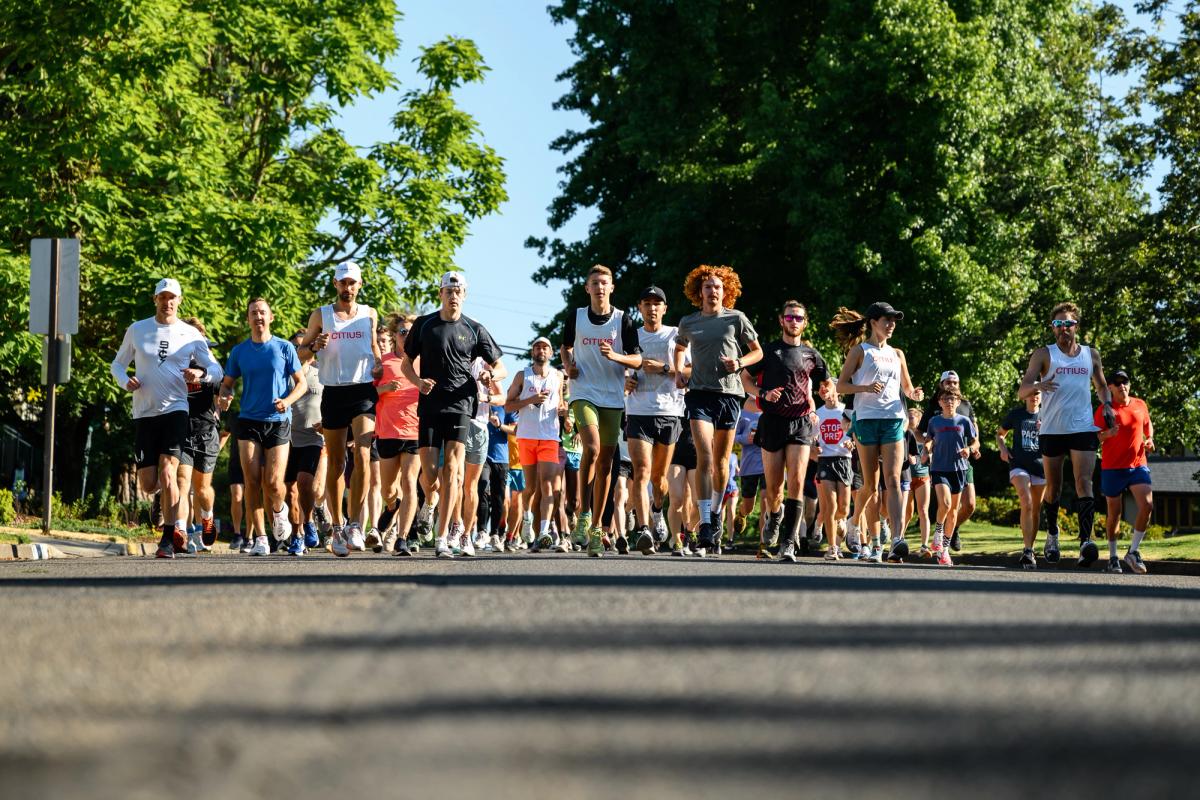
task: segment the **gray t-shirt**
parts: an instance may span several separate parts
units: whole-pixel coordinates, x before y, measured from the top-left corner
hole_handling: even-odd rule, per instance
[[[324,444],[323,436],[313,428],[321,421],[321,400],[323,389],[315,362],[310,361],[303,369],[307,384],[307,391],[292,405],[292,430],[290,444],[294,447],[320,446]]]
[[[751,343],[757,341],[758,335],[750,321],[742,312],[735,309],[723,309],[717,315],[707,316],[698,311],[683,317],[679,324],[676,339],[678,345],[691,345],[692,375],[688,385],[689,390],[708,391],[740,396],[744,395],[739,373],[726,373],[720,361],[721,357],[737,358],[746,355]]]

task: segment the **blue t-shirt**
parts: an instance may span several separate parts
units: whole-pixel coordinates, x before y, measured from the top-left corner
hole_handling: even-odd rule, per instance
[[[746,476],[762,475],[764,471],[760,448],[753,443],[754,433],[762,413],[755,411],[747,411],[744,407],[739,417],[735,433],[735,440],[741,444],[741,475]]]
[[[245,340],[234,347],[230,353],[224,375],[233,379],[242,378],[242,390],[239,417],[252,420],[274,422],[291,420],[291,407],[279,413],[274,406],[274,399],[287,397],[293,387],[291,376],[302,369],[295,347],[289,341],[273,336],[269,341],[261,343]]]
[[[489,422],[488,427],[488,434],[489,438],[487,456],[487,462],[509,464],[509,450],[507,434]],[[508,425],[516,424],[517,412],[503,412],[500,416],[503,424]]]
[[[953,418],[947,418],[940,414],[929,420],[927,435],[933,439],[933,448],[931,466],[932,472],[943,472],[966,471],[968,467],[968,459],[959,456],[958,451],[966,447],[969,440],[977,436],[969,418],[960,414],[955,414]]]

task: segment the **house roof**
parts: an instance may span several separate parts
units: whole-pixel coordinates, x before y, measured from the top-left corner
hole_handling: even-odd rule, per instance
[[[1152,474],[1153,488],[1156,493],[1200,495],[1200,483],[1193,476],[1200,471],[1200,457],[1151,457],[1148,462]]]

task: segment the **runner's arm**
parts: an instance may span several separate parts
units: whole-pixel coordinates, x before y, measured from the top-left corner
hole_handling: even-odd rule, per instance
[[[1101,357],[1097,349],[1092,347],[1090,351],[1093,366],[1092,379],[1097,395],[1106,411],[1105,418],[1111,424],[1113,417],[1111,393],[1104,375]]]
[[[370,314],[372,320],[371,333],[371,346],[374,362],[371,373],[373,378],[377,378],[381,376],[383,371],[382,360],[382,351],[379,344],[378,335],[378,326],[379,324],[377,311],[372,307]]]
[[[862,363],[862,348],[855,346],[847,353],[836,386],[838,393],[844,395],[857,393],[868,390],[870,387],[859,386],[851,383],[851,379]]]
[[[1029,364],[1021,382],[1018,392],[1018,397],[1022,402],[1034,393],[1045,390],[1052,391],[1057,387],[1053,380],[1043,382],[1039,378],[1048,371],[1048,350],[1044,347],[1040,347],[1034,351],[1030,358]]]
[[[523,390],[523,372],[515,375],[509,387],[504,405],[504,412],[516,412],[528,404],[519,399],[521,391]]]
[[[291,374],[291,377],[294,382],[293,388],[285,397],[281,399],[285,408],[289,408],[302,396],[307,392],[307,382],[302,369]]]
[[[760,389],[756,380],[747,370],[742,370],[740,374],[741,383],[746,393],[753,397],[758,398],[760,395]]]
[[[323,346],[324,342],[316,342],[322,333],[321,326],[321,314],[319,309],[313,311],[310,315],[306,330],[298,349],[298,354],[303,363],[313,358],[314,354]]]
[[[754,339],[747,343],[747,354],[737,359],[738,369],[743,369],[746,367],[756,364],[761,361],[764,356],[764,352],[758,340]]]
[[[223,368],[213,355],[206,340],[200,338],[194,357],[199,369],[203,370],[204,376],[202,383],[215,384],[220,383],[224,375]]]

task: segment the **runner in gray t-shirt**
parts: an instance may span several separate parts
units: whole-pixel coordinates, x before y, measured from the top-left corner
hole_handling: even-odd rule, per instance
[[[314,510],[318,503],[319,495],[323,495],[326,466],[324,438],[321,432],[321,401],[324,388],[320,382],[315,360],[306,349],[307,361],[302,360],[302,370],[307,381],[307,390],[292,406],[291,446],[285,473],[285,482],[291,521],[297,530],[302,530],[304,548],[319,548],[320,537],[313,519]],[[298,347],[305,331],[296,331],[291,340]],[[300,549],[294,542],[289,544],[289,552]]]
[[[684,401],[697,455],[700,517],[697,554],[703,556],[707,551],[719,556],[721,536],[721,507],[728,479],[729,459],[744,396],[738,371],[761,360],[763,354],[756,331],[745,315],[733,308],[741,291],[740,279],[730,267],[701,265],[685,278],[684,294],[701,310],[683,318],[678,328],[674,357],[677,386],[689,389]],[[684,378],[684,351],[691,347],[692,370],[690,378]]]

